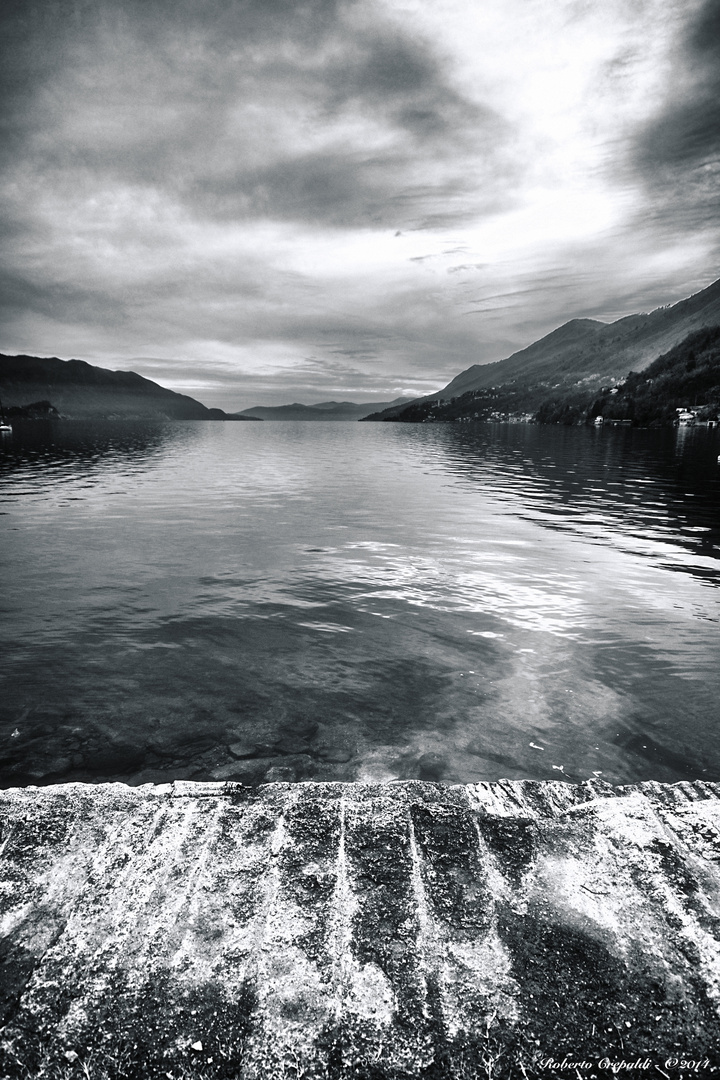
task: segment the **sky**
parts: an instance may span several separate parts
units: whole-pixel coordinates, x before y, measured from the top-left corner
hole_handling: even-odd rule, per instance
[[[0,28],[2,238],[0,352],[80,358],[113,369],[130,369],[228,412],[254,405],[333,400],[379,401],[434,392],[468,366],[502,359],[572,318],[614,319],[677,301],[720,277],[720,0],[32,0],[4,0]]]

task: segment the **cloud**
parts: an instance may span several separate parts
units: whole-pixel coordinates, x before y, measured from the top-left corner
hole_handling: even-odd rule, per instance
[[[715,226],[720,205],[720,48],[720,0],[705,0],[692,14],[675,49],[660,108],[639,129],[633,149],[632,161],[655,202],[650,204],[656,220],[662,218],[672,232],[685,232]]]
[[[718,241],[716,198],[718,4],[664,0],[610,0],[595,6],[572,0],[443,0],[203,0],[11,0],[2,7],[0,73],[5,123],[0,151],[4,292],[0,349],[78,356],[113,367],[143,364],[169,385],[207,387],[212,403],[234,408],[253,404],[254,392],[317,401],[359,387],[367,400],[400,385],[435,389],[469,364],[499,359],[575,316],[609,317],[670,301],[712,280]]]
[[[491,178],[490,159],[497,159],[504,134],[500,117],[454,89],[426,42],[394,25],[375,8],[351,3],[228,4],[218,0],[203,6],[203,19],[194,4],[82,6],[79,21],[46,2],[38,9],[45,15],[9,20],[27,68],[24,79],[15,63],[9,125],[13,135],[9,169],[19,182],[28,171],[62,187],[68,175],[88,191],[101,184],[156,186],[200,217],[240,220],[266,217],[350,226],[388,221],[407,228],[454,218],[488,202],[488,190],[481,191],[467,172],[467,155],[484,158],[486,183]],[[25,41],[17,23],[32,31]]]

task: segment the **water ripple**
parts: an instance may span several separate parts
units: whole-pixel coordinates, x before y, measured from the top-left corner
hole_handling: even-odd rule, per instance
[[[502,776],[610,780],[720,778],[720,744],[717,730],[720,515],[717,432],[638,432],[504,426],[192,423],[156,425],[21,425],[0,458],[3,600],[0,714],[0,781],[41,784],[56,779],[122,778],[134,783],[172,778],[327,779],[414,777],[455,781],[493,780]],[[239,758],[228,747],[247,747]]]

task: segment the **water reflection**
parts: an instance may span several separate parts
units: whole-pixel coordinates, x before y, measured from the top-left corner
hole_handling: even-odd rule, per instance
[[[55,431],[47,445],[37,433],[15,447],[0,476],[4,506],[2,659],[0,663],[0,779],[4,784],[119,778],[135,783],[176,778],[265,780],[417,778],[456,782],[528,777],[543,779],[720,779],[720,750],[716,722],[720,683],[717,661],[719,500],[716,433],[601,431],[514,426],[248,425],[184,424]]]
[[[616,544],[621,537],[627,550],[639,555],[657,553],[659,544],[666,543],[700,557],[695,565],[685,559],[684,570],[715,582],[720,568],[720,469],[716,460],[720,442],[715,430],[683,428],[653,431],[629,429],[572,429],[551,427],[495,425],[488,429],[464,429],[449,425],[443,429],[442,444],[452,468],[462,477],[480,484],[494,483],[497,495],[515,501],[520,490],[526,500],[529,519],[552,528],[574,530],[598,542]]]
[[[64,476],[74,484],[80,477],[90,475],[102,467],[122,470],[124,462],[133,472],[145,463],[149,466],[153,459],[174,443],[185,443],[198,438],[196,426],[177,422],[119,421],[104,421],[95,423],[84,421],[20,420],[13,421],[13,432],[0,443],[0,491],[3,497],[39,493],[62,481]],[[28,493],[18,486],[8,487],[7,480],[16,486],[23,476],[36,485]]]

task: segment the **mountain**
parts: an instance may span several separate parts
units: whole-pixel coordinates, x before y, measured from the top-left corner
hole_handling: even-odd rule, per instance
[[[267,406],[257,406],[232,415],[239,418],[250,418],[274,421],[300,420],[305,421],[358,421],[377,411],[404,405],[414,399],[398,398],[390,402],[355,403],[346,401],[342,402],[331,401],[318,403],[310,406],[297,403],[273,407]]]
[[[433,398],[458,396],[467,391],[513,381],[527,382],[530,377],[536,377],[538,371],[549,371],[553,376],[560,364],[573,365],[583,350],[588,351],[602,330],[607,329],[607,324],[592,319],[574,319],[555,330],[543,338],[505,360],[486,365],[474,365],[461,373]]]
[[[479,412],[486,412],[491,408],[500,415],[534,412],[550,396],[559,397],[572,392],[590,391],[619,382],[631,371],[641,372],[660,355],[668,352],[694,331],[720,323],[720,283],[719,279],[702,291],[674,305],[657,309],[649,313],[630,315],[610,324],[588,319],[572,320],[520,351],[503,360],[488,365],[474,365],[459,374],[446,387],[435,394],[416,400],[404,409],[398,407],[367,419],[425,419],[438,403],[460,398],[464,394],[478,395]]]
[[[209,409],[191,397],[173,392],[133,372],[108,370],[74,359],[67,361],[55,357],[45,358],[22,355],[12,356],[0,354],[0,397],[8,410],[43,400],[45,404],[52,404],[61,417],[75,419],[134,419],[219,420],[229,418],[221,409]]]
[[[536,418],[539,423],[558,423],[568,425],[591,423],[601,416],[604,422],[623,422],[645,427],[669,426],[678,421],[678,410],[692,415],[693,422],[717,421],[720,413],[720,325],[695,331],[667,353],[658,358],[640,373],[630,373],[624,382],[599,394],[586,392],[581,396],[569,395],[563,398],[546,401],[539,410]]]

